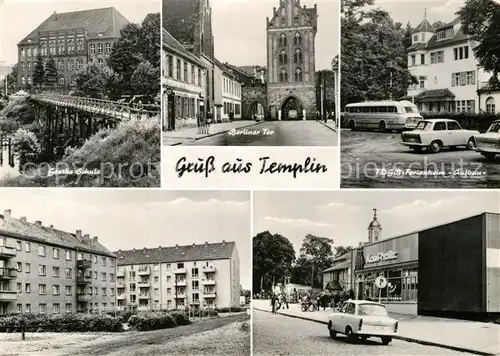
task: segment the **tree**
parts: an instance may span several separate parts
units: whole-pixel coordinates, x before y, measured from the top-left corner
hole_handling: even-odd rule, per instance
[[[478,45],[473,49],[480,66],[486,71],[491,73],[490,84],[495,87],[500,87],[499,77],[500,71],[500,6],[492,0],[467,0],[465,4],[457,13],[460,18],[463,32],[470,37],[471,41],[477,41]]]
[[[18,64],[16,64],[12,67],[12,71],[6,75],[4,79],[1,81],[0,86],[0,91],[4,92],[6,84],[5,86],[6,81],[7,83],[7,87],[8,91],[12,93],[13,92],[17,90],[18,84],[18,77],[17,79],[18,72],[18,68],[19,70]]]
[[[115,79],[116,74],[107,66],[101,66],[97,64],[89,64],[76,73],[76,77],[75,80],[78,93],[82,96],[100,99],[108,99],[108,90],[110,85]]]
[[[353,248],[352,246],[345,246],[347,247],[341,246],[337,246],[335,249],[335,258],[338,258],[354,249]]]
[[[366,9],[365,6],[374,4],[372,0],[342,0],[343,6],[342,10],[341,29],[342,33],[341,76],[342,80],[341,101],[343,106],[349,103],[366,100],[380,100],[392,98],[397,99],[405,95],[409,84],[416,82],[407,69],[407,56],[401,24],[395,24],[388,12],[378,9]]]
[[[56,84],[58,76],[58,73],[55,61],[51,54],[49,54],[49,58],[48,56],[45,66],[44,79],[44,84],[45,84],[52,87]]]
[[[321,272],[331,266],[333,255],[332,245],[334,241],[329,238],[315,236],[311,234],[307,234],[304,239],[300,251],[300,255],[292,271],[292,281],[299,283],[304,283],[318,287],[322,286],[322,276]]]
[[[268,290],[272,287],[273,283],[277,283],[283,281],[285,277],[289,275],[292,265],[295,260],[295,252],[293,246],[289,240],[281,235],[277,234],[272,234],[268,231],[257,234],[253,239],[253,291],[258,292],[262,290]]]
[[[43,59],[40,53],[38,53],[35,64],[34,68],[33,79],[33,84],[35,87],[38,86],[40,90],[43,84],[44,84],[45,72],[44,64]]]
[[[130,79],[130,84],[133,91],[142,95],[155,96],[160,90],[160,83],[158,79],[160,76],[160,67],[154,67],[150,62],[146,61],[147,62],[140,63]]]
[[[149,62],[154,66],[159,68],[161,59],[161,46],[160,48],[161,40],[161,34],[160,30],[161,28],[161,24],[160,13],[151,13],[146,16],[141,25],[140,41],[141,51],[143,55],[143,59]]]
[[[412,42],[412,34],[414,29],[412,27],[409,21],[406,25],[407,26],[403,29],[401,29],[403,37],[402,42],[404,48],[407,49],[411,46]]]

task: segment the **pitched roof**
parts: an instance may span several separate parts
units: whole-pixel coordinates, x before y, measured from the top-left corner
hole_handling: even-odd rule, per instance
[[[200,59],[193,54],[189,51],[180,43],[166,30],[162,29],[163,34],[162,38],[163,46],[168,48],[171,50],[175,51],[178,55],[182,56],[186,59],[188,59],[200,65],[200,66],[204,66]]]
[[[349,260],[347,261],[346,261],[338,263],[331,267],[323,271],[322,273],[325,273],[333,271],[340,270],[348,268],[351,264],[351,261]]]
[[[150,248],[127,250],[120,250],[115,252],[117,259],[117,265],[131,265],[157,263],[159,262],[168,263],[189,261],[212,260],[229,259],[232,255],[235,246],[235,242],[223,242],[221,243],[207,243],[199,245],[194,245],[166,247]]]
[[[453,36],[437,40],[437,35],[435,34],[431,37],[427,43],[419,43],[413,44],[406,49],[409,52],[415,51],[423,49],[427,50],[440,48],[464,42],[466,42],[470,38],[462,31],[461,27],[456,30],[458,31],[454,31]],[[436,33],[448,28],[452,27],[460,23],[460,18],[457,17],[454,21],[446,24],[435,29],[429,24],[434,30],[430,31]],[[415,30],[413,33],[420,32]],[[421,23],[417,29],[422,25]],[[428,25],[423,25],[424,27]]]
[[[435,29],[430,22],[426,19],[425,19],[413,30],[412,34],[419,32],[435,32]]]
[[[37,37],[38,33],[42,32],[67,30],[83,28],[88,32],[88,38],[98,38],[98,34],[102,34],[103,38],[115,38],[120,37],[120,30],[130,22],[112,6],[107,8],[103,8],[70,12],[64,13],[54,13],[49,17],[33,31],[22,40],[18,44],[26,44],[28,39],[32,39]]]
[[[83,236],[79,239],[75,234],[67,232],[50,227],[24,221],[3,215],[0,215],[0,235],[5,235],[20,239],[48,244],[85,252],[94,253],[108,256],[115,257],[112,253],[95,239]]]

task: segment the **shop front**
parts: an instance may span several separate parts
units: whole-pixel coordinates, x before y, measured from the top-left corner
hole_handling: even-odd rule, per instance
[[[387,305],[389,312],[417,315],[418,275],[418,233],[413,233],[365,245],[359,248],[356,255],[355,286],[356,299],[371,299],[378,300]],[[379,275],[386,278],[388,282],[387,287],[379,290],[375,285],[375,280]]]

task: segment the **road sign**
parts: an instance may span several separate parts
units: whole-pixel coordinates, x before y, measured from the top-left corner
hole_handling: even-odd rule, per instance
[[[375,285],[378,289],[382,289],[386,287],[387,287],[387,280],[386,278],[382,276],[378,276],[375,280]]]

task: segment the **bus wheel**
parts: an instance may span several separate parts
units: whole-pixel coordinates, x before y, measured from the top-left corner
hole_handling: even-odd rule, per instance
[[[356,128],[355,122],[356,121],[352,120],[349,122],[349,126],[351,130],[355,130]]]
[[[387,128],[386,125],[385,121],[380,121],[379,124],[379,131],[381,132],[385,132]]]

